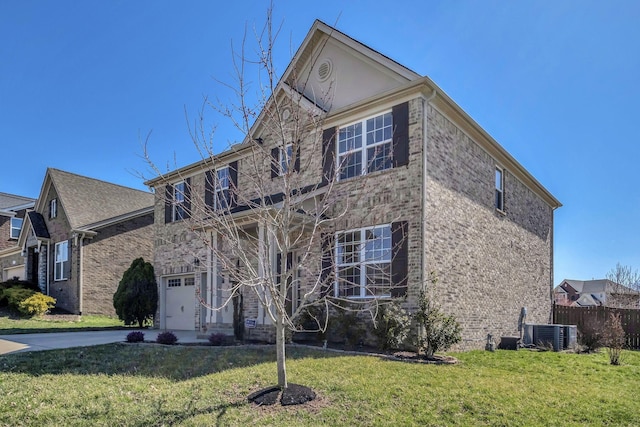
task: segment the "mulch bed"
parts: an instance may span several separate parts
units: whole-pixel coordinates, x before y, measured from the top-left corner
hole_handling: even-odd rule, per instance
[[[271,386],[257,391],[248,396],[248,401],[260,406],[267,406],[276,404],[279,399],[282,406],[300,405],[313,400],[316,398],[316,393],[308,387],[296,384],[289,383],[288,387],[283,390],[278,386]]]

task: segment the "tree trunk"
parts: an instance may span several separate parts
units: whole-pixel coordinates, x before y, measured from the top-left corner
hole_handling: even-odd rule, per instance
[[[285,329],[286,329],[282,314],[278,313],[278,316],[276,326],[276,337],[277,359],[278,386],[282,389],[288,388],[286,368],[285,341]]]

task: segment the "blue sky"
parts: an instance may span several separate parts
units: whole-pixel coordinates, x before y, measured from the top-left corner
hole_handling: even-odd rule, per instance
[[[603,277],[618,262],[640,268],[640,178],[637,172],[640,153],[637,128],[640,93],[640,1],[407,1],[379,2],[358,0],[313,2],[275,1],[274,21],[282,24],[277,53],[278,68],[282,72],[316,17],[421,74],[429,76],[564,204],[555,215],[555,285],[564,278],[587,279]],[[239,46],[245,26],[262,25],[268,2],[259,0],[213,1],[59,1],[1,0],[0,5],[0,138],[1,150],[0,191],[37,197],[47,166],[54,167],[144,190],[139,174],[150,169],[142,157],[141,140],[151,131],[150,154],[162,168],[184,165],[200,159],[189,139],[185,112],[193,119],[205,95],[228,100],[229,94],[215,79],[232,82],[231,42]],[[236,136],[219,120],[217,135],[220,149]]]

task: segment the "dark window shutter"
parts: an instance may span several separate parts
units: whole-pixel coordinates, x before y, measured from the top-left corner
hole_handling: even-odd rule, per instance
[[[409,162],[409,111],[408,102],[397,105],[392,108],[393,124],[394,128],[393,135],[393,167],[407,166]]]
[[[276,147],[271,149],[271,178],[275,178],[275,177],[279,176],[280,167],[279,158],[279,149],[280,148]]]
[[[229,179],[229,207],[232,208],[237,205],[237,197],[238,191],[237,193],[238,179],[238,160],[230,163],[228,167]]]
[[[214,209],[214,197],[215,171],[208,170],[205,174],[205,205],[210,208]]]
[[[392,264],[391,268],[392,282],[391,297],[403,297],[407,295],[408,256],[408,221],[399,221],[391,224],[392,240]]]
[[[322,233],[321,239],[322,241],[322,254],[320,278],[321,290],[321,297],[333,296],[334,274],[333,276],[334,254],[334,233]]]
[[[296,156],[294,164],[294,171],[296,172],[300,172],[300,152],[301,154],[300,145],[300,141],[299,141],[293,146],[296,148],[296,152],[295,156]]]
[[[167,184],[165,187],[165,201],[164,199],[165,207],[165,224],[172,222],[172,213],[173,191],[173,185]]]
[[[68,257],[67,261],[64,265],[64,277],[67,279],[71,279],[72,269],[71,267],[72,263],[72,240],[68,240]]]
[[[187,218],[191,217],[191,178],[186,178],[184,182],[185,182],[184,191],[184,206],[185,218]]]
[[[323,158],[323,172],[322,183],[326,184],[333,180],[335,168],[335,150],[337,127],[323,130],[322,152]]]

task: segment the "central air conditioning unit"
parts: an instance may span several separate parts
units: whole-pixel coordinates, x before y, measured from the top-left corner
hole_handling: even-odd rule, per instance
[[[577,325],[541,324],[524,324],[524,330],[523,343],[526,345],[532,345],[546,347],[553,347],[554,351],[559,351],[575,347],[577,343]]]

